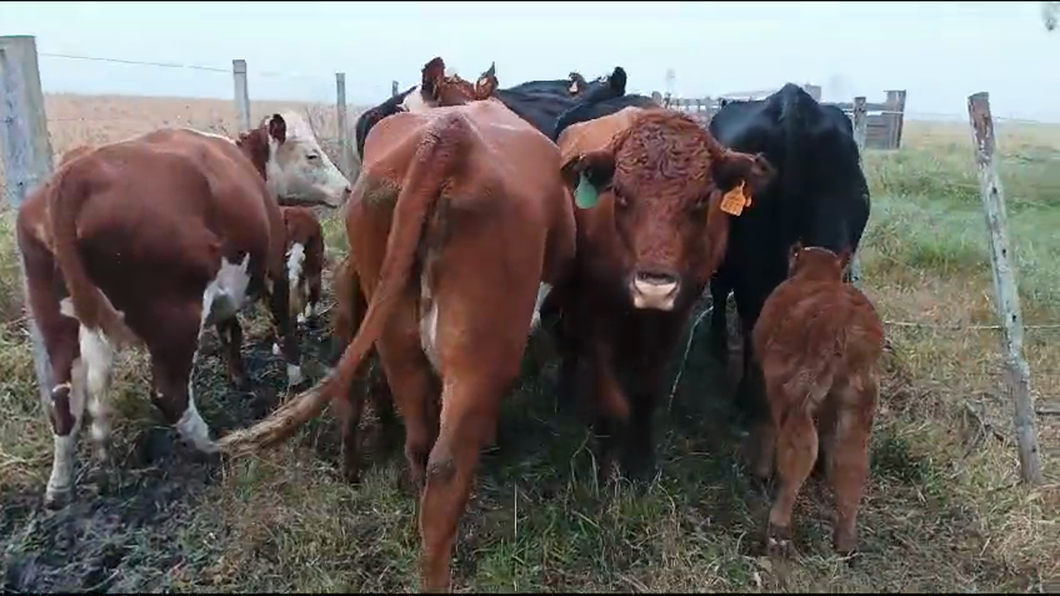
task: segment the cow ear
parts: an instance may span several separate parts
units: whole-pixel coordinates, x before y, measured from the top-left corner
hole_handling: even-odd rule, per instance
[[[495,63],[491,63],[490,67],[486,72],[482,74],[476,82],[474,87],[475,93],[474,92],[475,99],[480,100],[486,99],[492,95],[499,85],[495,71]]]
[[[604,191],[611,183],[615,168],[614,154],[606,150],[600,150],[577,156],[569,160],[562,166],[561,174],[565,183],[574,194],[576,207],[584,208],[593,208],[598,202],[600,193]]]
[[[755,155],[724,149],[712,161],[712,174],[716,185],[724,194],[743,183],[751,197],[759,196],[772,181],[776,174],[776,169],[760,152]]]
[[[612,73],[608,78],[608,85],[616,95],[620,97],[625,95],[627,82],[627,72],[620,66],[616,66]]]
[[[268,132],[269,136],[281,144],[285,142],[286,138],[286,122],[280,114],[273,114],[268,123]]]
[[[421,72],[422,76],[421,81],[421,91],[425,93],[427,97],[435,97],[437,90],[437,83],[441,81],[445,75],[445,64],[442,58],[436,57],[425,64]]]
[[[582,75],[577,72],[570,72],[568,78],[571,84],[568,89],[569,95],[577,95],[584,91],[587,85],[587,83]]]

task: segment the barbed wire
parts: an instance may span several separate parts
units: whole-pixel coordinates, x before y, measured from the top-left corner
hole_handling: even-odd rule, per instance
[[[160,67],[167,68],[177,68],[231,74],[231,68],[222,68],[205,66],[192,64],[172,63],[155,62],[116,58],[59,53],[39,52],[38,56],[45,57],[92,61],[137,65]]]

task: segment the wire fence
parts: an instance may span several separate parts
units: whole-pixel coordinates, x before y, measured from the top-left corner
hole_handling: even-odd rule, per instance
[[[233,68],[42,52],[38,54],[41,77],[45,89],[58,87],[48,73],[69,73],[71,64],[88,63],[98,66],[80,77],[121,81],[95,95],[48,93],[44,101],[52,149],[57,158],[75,147],[118,141],[167,126],[191,127],[234,137],[242,128],[239,101],[231,99],[235,88]],[[886,159],[866,158],[866,171],[873,184],[903,196],[941,196],[970,201],[981,208],[980,185],[973,162],[974,150],[967,114],[932,114],[884,110],[874,112],[903,115],[902,151]],[[307,115],[325,152],[348,173],[355,165],[349,161],[353,122],[366,106],[348,105],[345,130],[340,130],[335,75],[259,70],[247,63],[246,74],[251,124],[255,124],[270,112],[293,108]],[[1053,205],[1060,208],[1060,177],[1054,174],[1060,161],[1060,125],[1024,119],[994,117],[1003,174],[1010,211]],[[1018,229],[1014,239],[1022,285],[1021,294],[1030,293],[1052,307],[1028,313],[1027,342],[1036,346],[1055,342],[1060,323],[1037,318],[1060,310],[1055,302],[1060,296],[1060,243],[1050,241],[1056,233],[1020,239]],[[925,335],[931,337],[953,334],[983,336],[996,343],[994,349],[979,341],[968,343],[967,349],[984,351],[970,360],[994,366],[999,362],[996,335],[1002,326],[970,321],[947,322],[934,311],[923,317],[894,317],[886,323],[895,333]],[[981,273],[990,268],[981,253],[985,238],[981,209],[976,221],[968,220],[963,230],[937,230],[937,234],[955,234],[955,254],[928,254],[904,253],[904,259],[963,258],[964,245],[979,244],[973,260]],[[1060,399],[1060,362],[1032,360],[1042,415],[1052,416],[1059,410],[1054,404]],[[908,233],[899,229],[889,242],[913,244]],[[77,84],[79,78],[62,75],[66,85]],[[981,319],[996,317],[988,307]],[[114,69],[111,76],[103,76],[100,69]],[[920,217],[919,211],[901,216]],[[977,290],[989,295],[989,286]],[[997,429],[1011,426],[996,422]],[[178,97],[189,93],[200,97]],[[255,99],[255,95],[277,99]]]

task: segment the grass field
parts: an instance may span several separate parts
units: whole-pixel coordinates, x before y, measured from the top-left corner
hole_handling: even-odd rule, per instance
[[[656,418],[658,475],[649,486],[603,490],[594,485],[586,429],[573,414],[554,411],[554,364],[527,378],[508,398],[496,448],[485,454],[476,493],[462,524],[454,567],[454,589],[477,591],[932,591],[937,592],[1060,591],[1060,426],[1055,418],[1038,418],[1048,482],[1034,491],[1020,486],[1009,404],[1000,392],[999,332],[958,327],[995,324],[985,230],[966,125],[906,122],[902,151],[865,155],[874,200],[863,255],[866,290],[887,320],[891,344],[873,443],[872,477],[859,517],[862,554],[852,566],[830,553],[831,502],[827,491],[811,480],[796,509],[795,538],[802,557],[791,565],[773,565],[758,552],[769,502],[752,487],[736,456],[738,437],[724,424],[728,390],[724,374],[710,363],[700,326],[676,395]],[[344,483],[338,470],[338,438],[330,412],[272,453],[212,467],[193,463],[145,397],[148,385],[143,355],[127,354],[120,358],[113,395],[116,466],[97,471],[84,436],[75,504],[55,514],[40,509],[52,455],[50,431],[38,401],[20,296],[10,211],[0,217],[0,409],[0,530],[4,591],[405,591],[418,589],[416,503],[397,487],[405,466],[401,453],[379,454],[360,487]],[[1027,324],[1060,322],[1060,127],[999,126],[1009,216]],[[235,130],[230,101],[51,96],[48,105],[54,149],[58,154],[80,143],[111,141],[172,123]],[[264,417],[284,379],[282,365],[270,353],[260,309],[249,313],[244,351],[255,394],[229,391],[212,334],[194,379],[199,407],[216,434]],[[1040,400],[1056,401],[1060,390],[1060,329],[1029,329],[1026,348]],[[326,330],[323,325],[303,338],[307,359],[319,361]],[[325,222],[330,250],[337,255],[347,247],[341,225],[334,219]],[[317,134],[334,137],[334,124],[320,118]],[[255,118],[277,105],[257,104]],[[322,365],[306,371],[319,378]]]

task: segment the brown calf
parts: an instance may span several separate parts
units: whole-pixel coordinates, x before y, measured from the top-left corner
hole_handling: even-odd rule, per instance
[[[526,343],[548,290],[568,276],[575,249],[574,218],[560,172],[560,154],[555,145],[498,101],[490,99],[462,106],[389,116],[373,128],[366,141],[364,165],[346,216],[352,262],[369,305],[361,326],[330,378],[251,430],[221,439],[222,448],[240,450],[248,444],[268,444],[286,436],[335,398],[343,429],[347,465],[353,461],[354,436],[361,405],[347,392],[370,348],[376,344],[396,402],[406,425],[406,452],[414,485],[423,487],[419,521],[424,548],[423,588],[440,591],[449,588],[449,561],[460,518],[465,508],[482,447],[494,441],[501,399],[518,376]]]
[[[191,395],[190,378],[203,328],[214,324],[229,354],[230,372],[238,384],[244,377],[239,353],[241,330],[235,313],[258,295],[267,297],[293,383],[301,378],[298,345],[288,323],[283,221],[273,193],[278,189],[304,200],[338,204],[349,188],[322,175],[308,157],[316,143],[306,123],[294,113],[268,116],[259,128],[242,135],[238,141],[190,130],[165,129],[67,157],[52,178],[29,197],[17,216],[17,237],[26,272],[29,309],[41,331],[51,368],[49,413],[54,430],[54,462],[44,501],[51,507],[61,505],[71,493],[76,436],[87,404],[100,454],[105,459],[109,432],[107,399],[115,349],[125,344],[145,344],[152,361],[153,401],[184,438],[203,453],[218,451]]]
[[[290,292],[289,305],[299,323],[304,323],[316,313],[321,297],[322,271],[325,264],[325,251],[322,227],[312,209],[304,207],[285,206],[281,209],[286,231],[286,267]]]
[[[653,449],[649,427],[666,365],[694,304],[725,254],[730,215],[723,211],[722,196],[739,187],[752,194],[769,181],[773,169],[762,157],[729,151],[690,117],[668,110],[630,107],[614,114],[572,126],[558,139],[565,163],[562,173],[576,197],[598,198],[598,205],[577,209],[577,272],[573,284],[561,293],[564,355],[561,373],[561,392],[571,394],[578,357],[588,360],[594,380],[595,430],[601,440],[600,473],[612,474],[618,461],[612,457],[617,445],[626,447],[621,467],[647,469]],[[738,209],[745,207],[741,194]]]
[[[869,299],[853,286],[841,281],[850,254],[838,256],[824,248],[795,246],[792,251],[788,277],[767,298],[753,332],[754,349],[762,368],[773,422],[758,425],[752,439],[757,452],[753,457],[753,474],[764,480],[770,477],[775,457],[780,484],[769,518],[766,541],[770,554],[793,554],[790,534],[792,509],[799,490],[819,457],[827,464],[827,472],[835,492],[837,517],[832,538],[835,550],[847,555],[857,547],[856,515],[868,473],[869,447],[878,387],[877,363],[883,351],[884,335],[882,323]]]

